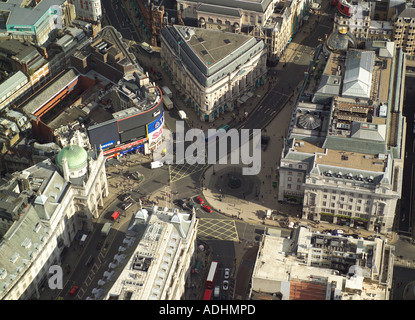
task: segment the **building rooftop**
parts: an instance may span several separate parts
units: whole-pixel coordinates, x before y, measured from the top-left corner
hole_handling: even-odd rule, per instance
[[[76,79],[79,75],[79,73],[73,69],[68,69],[57,76],[51,80],[46,85],[27,100],[21,106],[22,110],[28,115],[36,115],[36,111],[40,109],[55,96],[57,92],[58,92],[64,88]]]
[[[253,273],[252,280],[252,289],[257,292],[280,292],[285,300],[297,300],[301,299],[314,300],[347,300],[351,299],[362,300],[383,300],[387,298],[385,294],[389,285],[385,281],[388,272],[393,272],[389,268],[393,259],[389,254],[382,255],[385,249],[388,253],[393,252],[393,247],[385,245],[382,239],[356,239],[349,236],[336,236],[311,232],[308,228],[300,227],[294,229],[289,238],[267,235],[263,237]],[[389,259],[382,260],[383,255]],[[360,268],[352,268],[358,264]]]
[[[127,231],[127,237],[125,242],[132,250],[122,250],[123,256],[117,255],[114,260],[118,259],[118,263],[108,275],[108,281],[102,288],[104,291],[109,290],[107,297],[108,299],[131,300],[157,300],[165,298],[167,290],[168,280],[171,276],[170,271],[177,258],[177,254],[182,243],[190,234],[195,226],[195,220],[192,214],[175,211],[171,211],[167,208],[162,209],[155,206],[150,209],[139,209],[133,218]]]
[[[372,82],[372,73],[374,68],[375,56],[375,52],[371,51],[367,51],[357,50],[352,49],[347,52],[346,61],[346,69],[344,77],[343,84],[342,96],[349,97],[355,97],[365,98],[369,99],[370,97]]]
[[[203,62],[209,69],[229,55],[235,54],[237,50],[243,50],[243,46],[252,39],[250,37],[238,34],[226,33],[220,31],[197,28],[190,28],[177,25],[175,27],[182,38],[197,56],[199,60]]]
[[[272,0],[217,0],[203,0],[203,4],[207,4],[216,6],[221,7],[226,7],[239,9],[257,12],[264,13],[268,7],[272,2]],[[188,0],[186,1],[191,2],[200,3],[200,1],[194,0]]]
[[[233,72],[246,63],[252,58],[266,53],[266,47],[263,41],[247,35],[199,28],[187,27],[178,25],[164,27],[162,31],[162,35],[166,42],[180,61],[193,75],[202,86],[210,86],[219,81]],[[241,74],[246,70],[240,70]]]
[[[47,12],[51,13],[52,8],[63,4],[65,0],[43,0],[37,3],[31,2],[37,4],[33,7],[29,6],[23,6],[23,0],[9,0],[4,2],[2,0],[0,3],[0,11],[10,12],[7,21],[7,25],[12,26],[31,26],[36,24]]]

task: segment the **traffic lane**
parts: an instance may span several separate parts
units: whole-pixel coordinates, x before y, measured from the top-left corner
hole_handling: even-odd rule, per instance
[[[113,27],[115,27],[121,34],[124,39],[129,39],[129,40],[133,39],[138,41],[138,37],[134,37],[134,30],[131,29],[131,24],[125,19],[126,15],[125,11],[122,7],[118,2],[102,1],[102,3],[105,9],[105,14]]]
[[[413,202],[414,197],[413,190],[414,178],[413,180],[414,168],[414,146],[409,142],[414,140],[413,126],[415,126],[415,122],[408,120],[409,119],[413,120],[413,111],[411,107],[415,102],[415,91],[412,89],[415,85],[415,77],[408,76],[410,77],[406,77],[405,86],[406,91],[405,93],[404,108],[403,112],[407,117],[407,135],[405,150],[405,158],[403,180],[402,186],[410,186],[410,188],[402,188],[401,209],[399,213],[399,232],[404,233],[410,233],[411,229],[411,221]]]
[[[241,127],[241,129],[263,129],[268,123],[272,119],[281,111],[287,101],[290,97],[280,93],[279,92],[271,91],[271,93],[265,97],[260,106],[252,113]]]

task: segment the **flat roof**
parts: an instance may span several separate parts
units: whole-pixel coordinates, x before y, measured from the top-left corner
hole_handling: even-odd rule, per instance
[[[325,149],[309,142],[296,139],[296,143],[294,147],[294,151],[305,153],[316,154],[315,163],[318,165],[334,166],[334,167],[354,169],[377,172],[384,172],[386,167],[386,160],[377,158],[375,156],[363,153],[352,152],[330,149]],[[344,172],[345,175],[348,172]]]
[[[6,23],[7,25],[26,26],[31,25],[35,25],[49,9],[53,7],[60,6],[66,1],[62,0],[43,0],[34,7],[22,7],[23,1],[21,0],[7,0],[7,2],[0,2],[0,11],[6,11],[10,12],[9,16]]]
[[[198,28],[192,28],[175,25],[174,27],[180,36],[185,40],[188,45],[197,56],[200,61],[202,61],[207,68],[211,68],[225,57],[239,50],[243,50],[243,46],[253,39],[249,36],[225,32],[214,30],[210,30]],[[188,41],[186,40],[187,30],[193,34]]]

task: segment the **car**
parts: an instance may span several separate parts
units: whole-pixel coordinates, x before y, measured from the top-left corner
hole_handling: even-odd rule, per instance
[[[69,294],[73,296],[74,295],[76,294],[79,288],[79,286],[74,285],[69,292]]]
[[[111,220],[114,221],[119,217],[120,213],[120,211],[114,211],[110,217]]]
[[[229,284],[228,280],[224,280],[223,283],[222,287],[224,291],[225,290],[228,290],[229,286]]]
[[[131,195],[127,193],[120,195],[119,199],[124,202],[125,201],[131,198]]]
[[[189,201],[188,206],[191,208],[189,209],[194,209],[192,208],[197,209],[198,208],[197,204],[192,201]]]
[[[156,72],[155,77],[157,78],[155,79],[159,81],[162,80],[162,76],[161,72]]]
[[[270,137],[265,135],[264,135],[262,136],[261,137],[261,147],[264,153],[266,151],[270,140]]]
[[[123,210],[127,210],[128,208],[132,206],[132,202],[130,201],[126,201],[128,202],[123,203],[121,207]]]
[[[179,206],[183,209],[188,209],[188,207],[184,200],[180,199],[178,199],[174,201],[175,204]]]
[[[204,205],[203,208],[206,212],[211,213],[213,211],[211,207],[207,205]]]
[[[99,241],[96,246],[96,250],[100,250],[102,247],[102,241]]]
[[[230,269],[229,268],[225,268],[224,271],[224,278],[227,279],[229,278],[230,274]]]
[[[199,196],[196,197],[196,202],[200,204],[203,204],[204,202],[204,200]]]

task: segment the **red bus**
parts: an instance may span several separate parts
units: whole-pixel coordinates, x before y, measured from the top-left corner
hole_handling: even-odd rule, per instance
[[[210,267],[207,277],[206,282],[206,289],[213,289],[214,285],[214,279],[216,274],[218,263],[219,262],[213,261],[212,260]]]
[[[211,300],[212,290],[213,289],[206,289],[205,291],[203,300]]]

